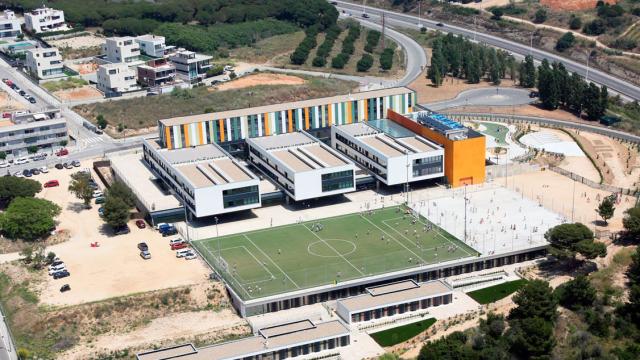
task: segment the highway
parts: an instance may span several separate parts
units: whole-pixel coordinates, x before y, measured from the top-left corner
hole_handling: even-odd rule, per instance
[[[379,19],[384,12],[387,24],[417,29],[419,23],[428,28],[465,36],[471,39],[523,56],[531,54],[536,60],[540,61],[546,58],[551,62],[555,61],[562,62],[568,71],[577,73],[595,83],[606,86],[611,90],[631,100],[640,100],[640,87],[624,80],[596,69],[552,53],[515,42],[484,33],[475,31],[472,25],[466,28],[445,24],[438,26],[438,21],[427,20],[424,18],[420,19],[416,16],[380,9],[374,7],[358,5],[343,1],[337,1],[337,7],[340,11],[344,10],[350,13],[355,17],[361,17],[364,8],[370,17]]]

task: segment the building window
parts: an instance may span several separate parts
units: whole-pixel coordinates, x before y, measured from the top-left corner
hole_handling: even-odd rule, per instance
[[[341,189],[353,188],[354,184],[354,176],[352,170],[338,172],[325,174],[322,175],[322,191],[324,192],[333,191]]]
[[[224,208],[227,208],[255,204],[259,202],[259,195],[258,186],[249,186],[247,187],[237,188],[233,189],[223,190],[223,204]]]

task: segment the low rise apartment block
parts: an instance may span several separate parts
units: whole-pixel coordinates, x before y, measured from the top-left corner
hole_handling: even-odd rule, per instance
[[[105,43],[103,46],[103,51],[105,54],[105,60],[111,63],[122,63],[133,64],[140,61],[140,46],[133,37],[112,37],[106,39]]]
[[[35,146],[39,149],[46,149],[59,145],[64,141],[68,141],[67,126],[66,121],[61,115],[58,109],[39,113],[32,113],[16,112],[12,114],[10,118],[4,118],[0,120],[0,151],[10,156],[17,157],[27,155],[29,147]]]
[[[37,48],[26,50],[26,58],[25,65],[29,72],[35,77],[39,79],[49,79],[64,76],[64,66],[61,55],[58,49],[54,47],[49,48]]]
[[[41,33],[57,31],[64,31],[69,29],[65,22],[64,11],[50,8],[43,6],[43,7],[35,9],[24,14],[25,24],[25,28],[29,31],[37,34]]]
[[[131,69],[127,64],[117,63],[111,64],[103,64],[98,67],[97,76],[97,88],[106,94],[115,93],[120,93],[138,90],[140,88],[137,83],[135,70]]]
[[[0,38],[14,38],[20,34],[21,34],[21,27],[19,19],[16,17],[14,12],[10,10],[4,10],[0,18]]]
[[[141,85],[149,87],[157,87],[175,81],[176,75],[176,69],[174,65],[163,58],[148,60],[146,63],[137,67],[137,73],[138,81]]]
[[[195,84],[201,82],[205,77],[207,72],[212,66],[210,62],[212,58],[212,56],[205,55],[196,53],[191,51],[181,50],[170,56],[170,61],[175,65],[177,74],[181,79],[191,84]]]

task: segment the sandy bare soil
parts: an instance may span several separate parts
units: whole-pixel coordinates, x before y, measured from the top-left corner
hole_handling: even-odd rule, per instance
[[[12,98],[9,94],[4,91],[0,91],[0,111],[9,111],[18,110],[26,108],[26,106]]]
[[[300,85],[305,83],[305,80],[299,77],[281,74],[262,73],[245,76],[222,84],[215,88],[219,90],[225,90],[238,89],[260,85]]]
[[[58,218],[60,230],[70,230],[70,241],[48,247],[47,250],[54,251],[65,263],[72,276],[61,280],[54,280],[42,272],[41,298],[44,303],[54,305],[68,305],[100,300],[135,293],[205,282],[210,271],[200,259],[189,261],[176,258],[174,252],[169,249],[168,240],[150,228],[139,229],[130,221],[131,234],[116,236],[111,235],[111,229],[103,223],[97,213],[99,206],[94,205],[92,209],[85,209],[80,201],[67,191],[72,170],[63,170],[51,169],[49,174],[39,175],[36,179],[43,182],[52,179],[57,179],[60,183],[60,187],[46,188],[37,195],[61,205],[62,211]],[[149,246],[153,259],[147,260],[140,259],[137,243],[145,241]],[[58,288],[65,283],[71,285],[72,291],[60,293]],[[85,160],[82,167],[90,167],[90,162]],[[98,242],[100,247],[90,247],[92,242]]]
[[[453,99],[461,92],[466,90],[492,86],[491,82],[483,81],[477,84],[468,84],[466,80],[453,78],[454,77],[446,77],[442,86],[436,88],[431,85],[431,81],[425,77],[427,72],[424,72],[408,86],[417,92],[418,96],[418,103],[422,104],[439,101]],[[503,87],[513,87],[515,83],[511,80],[503,80],[500,86]]]
[[[102,37],[92,34],[85,34],[85,35],[69,38],[56,40],[52,40],[48,41],[52,46],[59,47],[69,47],[74,49],[78,49],[103,45],[105,41],[104,37]]]
[[[640,165],[638,162],[637,150],[631,150],[626,146],[615,140],[608,137],[597,134],[585,132],[580,133],[582,138],[586,139],[596,152],[596,161],[601,161],[605,162],[607,166],[607,170],[611,171],[613,178],[611,182],[612,185],[624,188],[635,188],[640,178]]]
[[[88,74],[96,72],[98,68],[98,64],[94,62],[88,62],[86,63],[82,63],[78,64],[72,63],[68,63],[67,66],[68,66],[79,73],[85,75],[83,74]]]
[[[461,4],[461,6],[463,6],[478,9],[486,9],[492,7],[506,6],[507,5],[511,2],[513,1],[510,0],[484,0],[480,2],[471,2],[467,4]],[[517,3],[521,1],[515,1]]]
[[[83,87],[65,90],[60,90],[53,93],[54,96],[61,100],[75,101],[79,100],[98,99],[103,97],[102,93],[92,86],[83,86]]]
[[[582,176],[586,178],[595,182],[600,182],[600,176],[597,170],[590,161],[587,157],[567,156],[561,162],[558,167]]]
[[[596,0],[540,0],[540,3],[545,6],[547,6],[555,10],[574,10],[593,9],[598,1]],[[605,0],[603,1],[609,4],[613,4],[617,3],[617,0]]]

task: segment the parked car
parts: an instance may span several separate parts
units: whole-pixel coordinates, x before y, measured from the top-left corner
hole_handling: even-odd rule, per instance
[[[14,163],[17,165],[26,164],[30,161],[28,160],[30,159],[22,157],[24,158],[19,158],[14,161]]]
[[[444,24],[440,22],[436,24],[436,26],[441,27],[445,26],[444,25]]]
[[[163,237],[175,235],[178,233],[176,228],[172,226],[164,231],[161,232],[161,234]]]
[[[106,200],[105,197],[102,196],[100,197],[95,198],[95,204],[101,204],[105,203]]]
[[[40,170],[37,168],[33,168],[35,169],[31,169],[30,171],[32,175],[38,175],[40,174]]]
[[[23,169],[22,175],[25,177],[31,177],[32,175],[31,171],[27,169],[25,169],[24,171]]]
[[[63,292],[70,291],[71,289],[69,284],[67,284],[63,285],[60,289],[61,294]]]
[[[167,223],[158,223],[155,225],[155,229],[160,230],[158,231],[162,231],[162,229],[170,226],[173,226]]]
[[[197,256],[194,252],[190,252],[188,253],[183,257],[187,260],[192,260],[197,258]]]
[[[36,99],[33,97],[29,97],[28,100],[30,103],[34,104],[36,103]]]
[[[22,96],[23,96],[27,93],[23,90],[19,90],[18,93]]]
[[[56,152],[56,156],[64,156],[69,154],[68,149],[64,148],[61,149]]]
[[[11,165],[7,162],[0,162],[0,168],[6,168],[10,166]]]
[[[75,160],[70,163],[75,167],[80,167],[81,164],[80,163],[78,160]]]
[[[18,171],[14,173],[13,176],[18,177],[24,177],[23,173],[20,171]]]
[[[104,215],[104,207],[100,207],[98,210],[98,213],[100,217],[103,217]]]
[[[115,235],[121,235],[130,233],[130,228],[126,224],[120,227],[116,227],[113,229]]]
[[[137,246],[140,251],[148,251],[148,246],[145,242],[141,242],[140,244],[139,242]]]
[[[187,243],[183,242],[179,243],[178,243],[170,245],[171,250],[176,250],[183,249],[188,247]]]
[[[176,251],[176,257],[179,258],[183,257],[190,253],[192,253],[192,250],[190,249],[184,249]]]
[[[43,186],[45,188],[55,187],[59,186],[59,181],[57,180],[50,180],[46,182],[45,182]]]
[[[364,13],[362,15],[363,18],[369,18],[370,16],[368,14]]]
[[[48,173],[49,171],[47,166],[43,166],[39,168],[40,172],[43,173]]]
[[[74,166],[70,163],[65,163],[67,162],[63,163],[63,167],[66,169],[72,169],[73,167]]]
[[[169,245],[171,246],[175,244],[184,243],[184,240],[180,238],[177,238],[169,241]]]
[[[55,279],[59,279],[64,278],[70,276],[70,272],[67,270],[62,270],[64,271],[60,271],[53,274],[53,278]]]
[[[92,194],[93,198],[103,197],[103,195],[104,195],[102,191],[98,190],[94,190]]]
[[[140,229],[146,228],[146,224],[145,224],[144,220],[139,219],[135,221],[135,225]]]
[[[151,259],[151,255],[149,251],[141,251],[140,254],[141,257],[146,260],[149,259]]]
[[[54,266],[49,268],[49,272],[48,270],[49,275],[52,275],[56,273],[61,271],[66,270],[66,266],[64,264],[60,264],[56,266]]]
[[[61,260],[57,258],[57,260],[54,260],[49,267],[50,268],[63,264],[65,263],[61,261]]]
[[[60,169],[59,170],[64,168],[63,164],[62,163],[58,163],[54,166],[56,169]]]

